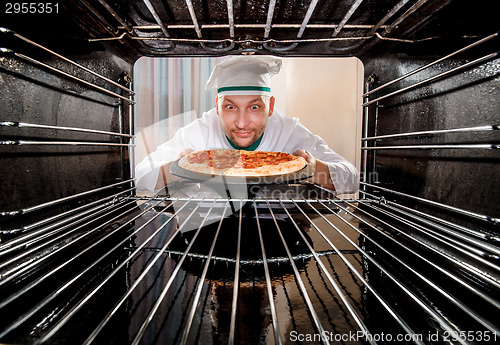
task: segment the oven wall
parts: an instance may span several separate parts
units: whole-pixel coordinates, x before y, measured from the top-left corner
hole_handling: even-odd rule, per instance
[[[131,178],[128,147],[101,145],[60,145],[60,141],[95,143],[128,143],[129,139],[110,135],[81,133],[63,130],[22,128],[1,126],[0,133],[1,140],[45,142],[49,144],[21,145],[0,145],[0,175],[2,179],[0,186],[0,211],[16,211],[123,181]],[[1,120],[51,126],[74,127],[96,130],[129,133],[129,107],[127,102],[39,66],[22,58],[11,56],[5,56],[0,59],[0,84],[2,88],[0,107]],[[105,49],[65,56],[82,65],[115,81],[123,80],[126,75],[131,75],[131,64]],[[12,48],[39,61],[114,92],[122,94],[122,90],[60,59],[33,47],[21,44],[12,36]],[[35,219],[62,212],[64,208],[50,207],[34,213]],[[33,222],[30,213],[22,217],[22,224]],[[78,206],[83,202],[81,198],[64,207]],[[102,194],[108,195],[116,193],[116,189],[106,189]],[[19,226],[17,216],[7,220]],[[68,50],[67,46],[62,45],[59,50]],[[2,230],[10,226],[4,225]]]
[[[370,182],[386,188],[489,216],[498,216],[500,212],[500,190],[498,186],[500,182],[500,157],[497,149],[399,149],[369,151],[367,172],[372,173]],[[379,101],[369,107],[368,136],[492,125],[498,125],[500,89],[500,59],[491,58],[486,61],[408,91]],[[372,89],[440,58],[442,56],[412,56],[404,54],[390,54],[381,58],[365,60],[365,79],[373,75],[377,81],[369,87]],[[376,141],[376,146],[440,144],[500,144],[499,130],[463,133],[432,135]],[[446,60],[379,91],[369,99],[374,99],[457,67],[492,52],[484,48],[454,60]],[[428,210],[424,203],[418,203],[417,208]],[[467,223],[464,218],[457,221]],[[430,213],[436,213],[435,207]],[[493,231],[499,230],[492,226]],[[409,199],[403,199],[407,204]]]

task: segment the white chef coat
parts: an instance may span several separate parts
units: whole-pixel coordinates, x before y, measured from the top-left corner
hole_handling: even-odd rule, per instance
[[[282,152],[293,154],[296,150],[301,149],[309,151],[314,157],[324,162],[328,165],[331,177],[337,194],[350,193],[356,193],[359,187],[359,174],[356,168],[349,162],[329,148],[325,142],[318,135],[314,135],[295,118],[286,117],[278,111],[274,111],[270,117],[261,141],[256,150]],[[198,119],[178,130],[172,139],[160,145],[157,150],[150,154],[137,165],[135,170],[138,189],[154,191],[161,166],[175,159],[178,153],[188,147],[194,150],[213,149],[233,149],[221,128],[219,119],[215,108],[203,114],[200,119]]]

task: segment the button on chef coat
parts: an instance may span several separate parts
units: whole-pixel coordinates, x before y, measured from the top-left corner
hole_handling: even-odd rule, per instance
[[[359,186],[359,174],[356,168],[349,162],[329,148],[325,142],[318,135],[314,135],[295,118],[286,117],[278,111],[274,111],[272,116],[270,116],[261,141],[256,151],[272,151],[292,154],[299,149],[307,150],[316,158],[324,162],[328,165],[331,177],[337,194],[348,193],[355,193]],[[200,119],[198,119],[178,130],[172,139],[160,145],[157,150],[145,157],[136,167],[137,189],[154,191],[158,179],[160,168],[165,164],[175,159],[178,153],[188,147],[194,150],[215,149],[232,149],[221,127],[219,118],[215,108],[203,114]]]

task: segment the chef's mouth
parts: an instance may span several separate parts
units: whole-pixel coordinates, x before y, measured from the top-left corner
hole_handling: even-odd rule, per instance
[[[235,136],[240,137],[247,137],[251,135],[253,133],[250,131],[241,131],[237,132],[233,132]]]

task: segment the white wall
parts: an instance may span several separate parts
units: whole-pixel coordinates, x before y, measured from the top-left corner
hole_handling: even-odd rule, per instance
[[[354,58],[283,58],[283,67],[281,73],[273,77],[272,91],[276,98],[276,107],[284,112],[289,117],[296,117],[313,133],[322,137],[333,150],[354,164],[359,170],[361,157],[360,144],[362,122],[362,106],[363,66],[360,59]]]

